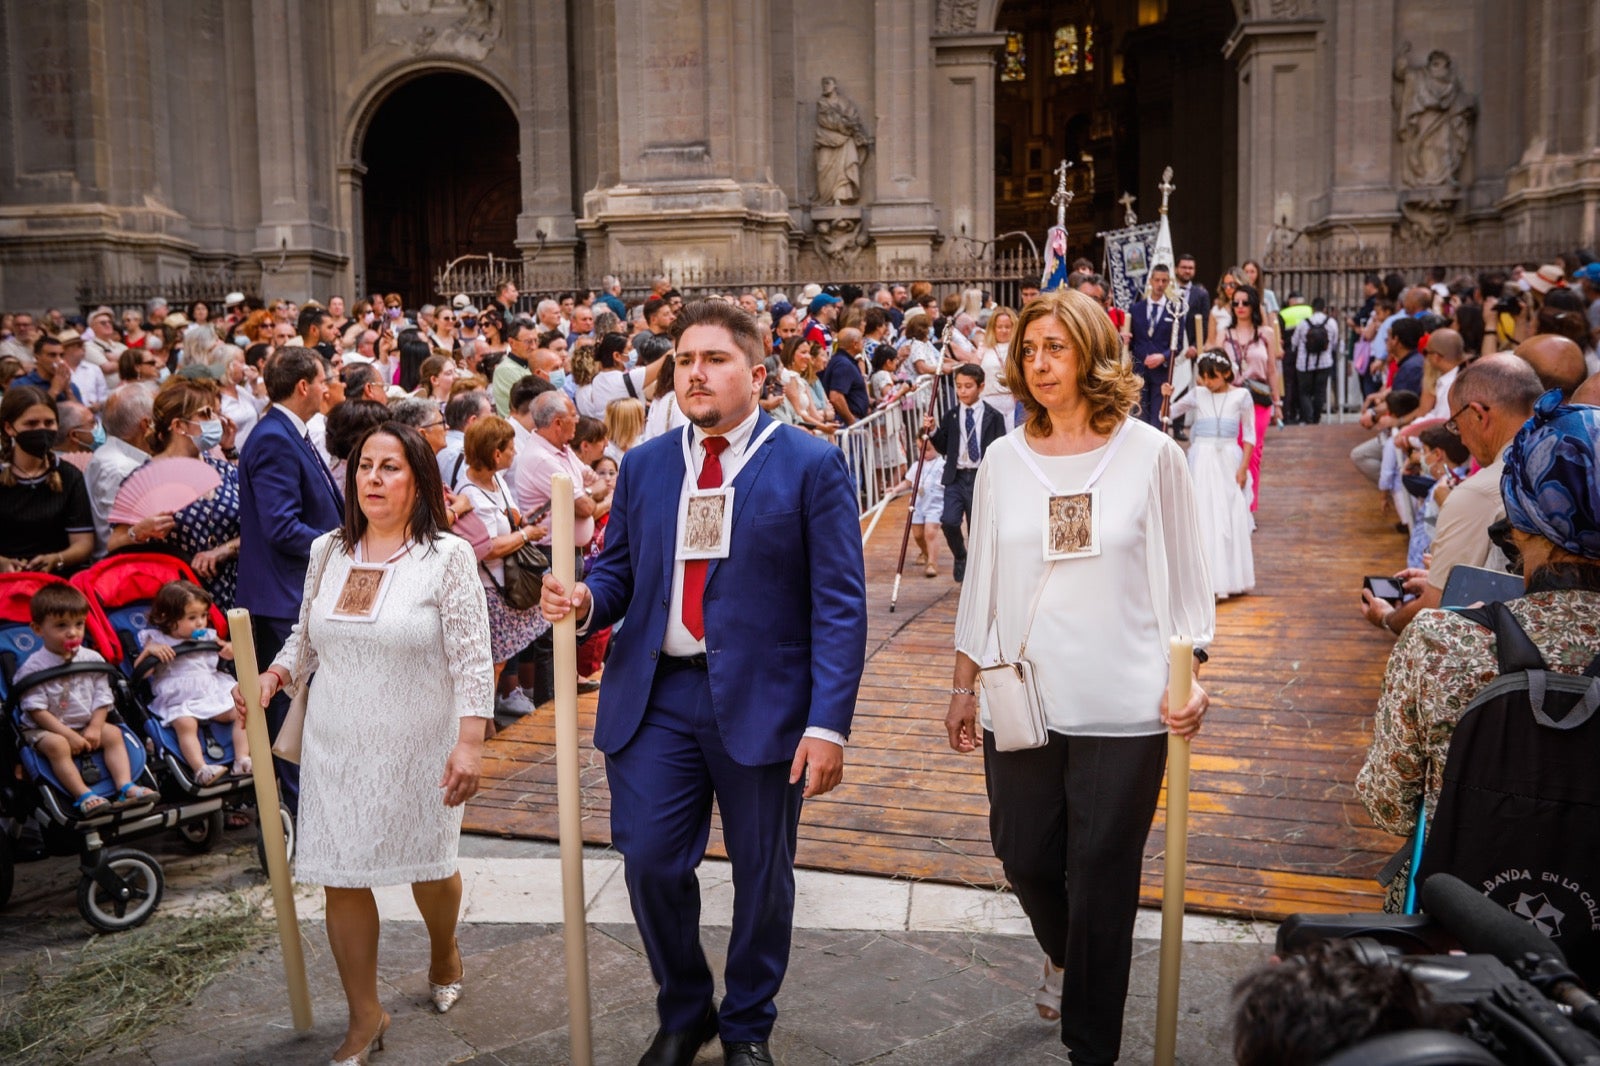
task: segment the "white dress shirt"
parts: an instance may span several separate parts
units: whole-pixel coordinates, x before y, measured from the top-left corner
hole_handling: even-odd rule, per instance
[[[107,379],[104,373],[85,359],[71,372],[71,383],[77,388],[83,404],[98,412],[105,403],[109,394]]]
[[[1164,732],[1158,709],[1168,677],[1169,637],[1188,635],[1199,649],[1211,643],[1215,622],[1215,605],[1186,455],[1168,436],[1135,418],[1098,482],[1100,555],[1048,563],[1042,558],[1046,491],[1016,449],[1028,447],[1021,427],[990,448],[977,475],[967,565],[956,623],[955,648],[983,667],[1015,658],[1025,637],[1049,731],[1066,735],[1137,736]],[[1109,445],[1076,456],[1031,455],[1059,492],[1077,492],[1089,478]],[[1031,628],[1025,634],[1035,593],[1045,581]],[[981,706],[982,722],[989,727],[987,707]]]
[[[983,453],[982,442],[982,429],[985,406],[980,395],[979,401],[971,405],[958,403],[956,408],[957,428],[960,435],[960,443],[957,467],[961,469],[977,469],[981,462]],[[978,442],[979,459],[971,459],[968,448],[969,434],[967,428],[967,419],[970,413],[973,420],[973,426],[970,436]]]
[[[94,519],[97,543],[96,557],[105,553],[111,531],[108,516],[118,491],[128,477],[151,458],[149,454],[119,438],[108,436],[106,442],[95,451],[85,471],[85,479]]]
[[[684,562],[678,559],[674,564],[666,630],[661,651],[670,656],[687,657],[705,654],[706,645],[703,639],[696,639],[688,630],[682,620],[683,602]],[[744,420],[725,435],[729,445],[720,456],[723,486],[731,485],[749,458],[749,449],[760,412],[758,405]],[[706,455],[703,442],[708,434],[697,426],[690,426],[690,452],[694,470],[685,472],[680,492],[680,514],[683,500],[697,485]],[[802,735],[826,740],[844,747],[846,742],[845,737],[835,731],[809,726]],[[786,432],[781,427],[775,432]],[[675,543],[669,546],[675,551]]]

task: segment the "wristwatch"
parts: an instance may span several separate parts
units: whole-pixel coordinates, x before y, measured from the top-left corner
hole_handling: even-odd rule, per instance
[[[1192,648],[1192,654],[1197,663],[1204,665],[1209,661],[1209,654],[1205,649],[1199,648]]]

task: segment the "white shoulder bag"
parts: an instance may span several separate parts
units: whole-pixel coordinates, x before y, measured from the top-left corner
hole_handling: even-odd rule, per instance
[[[1008,662],[1001,649],[999,663],[979,669],[978,682],[985,697],[996,749],[1005,752],[1038,748],[1048,743],[1045,712],[1032,665],[1025,657],[1028,638],[1044,589],[1058,564],[1053,563],[1036,590],[1016,658]],[[997,619],[992,615],[991,626],[996,625]]]

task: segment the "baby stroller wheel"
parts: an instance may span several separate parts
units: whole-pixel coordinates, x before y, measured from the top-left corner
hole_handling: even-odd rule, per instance
[[[164,890],[164,880],[159,864],[148,854],[130,847],[105,850],[92,872],[86,865],[78,886],[78,906],[81,916],[94,928],[106,932],[116,932],[135,927],[146,921],[159,904]]]
[[[226,828],[226,812],[220,808],[203,817],[178,825],[177,830],[189,851],[198,854],[203,854],[211,851],[222,838]]]
[[[0,830],[0,908],[4,907],[8,902],[14,886],[14,865],[13,846],[9,836]]]
[[[286,856],[292,863],[295,853],[296,840],[294,820],[288,809],[280,806],[279,812],[285,840]],[[257,839],[257,852],[262,871],[265,873],[268,870],[264,838],[258,826]]]

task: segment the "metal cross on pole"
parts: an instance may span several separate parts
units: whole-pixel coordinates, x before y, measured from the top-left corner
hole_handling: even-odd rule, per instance
[[[1176,187],[1172,182],[1173,170],[1171,166],[1167,166],[1163,172],[1161,183],[1156,187],[1162,195],[1162,201],[1160,207],[1160,213],[1164,215],[1168,212],[1168,199]]]
[[[1063,159],[1054,170],[1058,178],[1057,188],[1050,201],[1057,209],[1057,227],[1065,229],[1066,211],[1075,194],[1067,188],[1067,172],[1073,165],[1071,161]]]
[[[1124,192],[1117,202],[1123,206],[1125,211],[1125,226],[1134,228],[1138,223],[1137,213],[1133,210],[1133,205],[1138,198],[1128,192]]]

